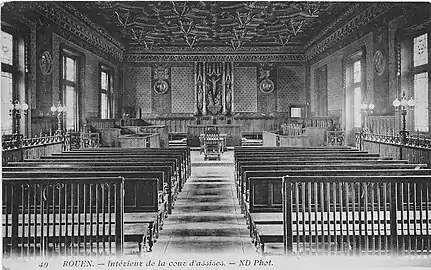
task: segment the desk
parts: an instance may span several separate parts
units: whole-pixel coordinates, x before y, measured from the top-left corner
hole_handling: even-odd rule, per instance
[[[241,146],[241,125],[214,125],[218,127],[220,134],[225,134],[225,146]],[[187,140],[188,146],[195,147],[200,147],[200,136],[205,133],[205,128],[209,125],[187,125]]]
[[[222,134],[218,135],[221,137],[219,139],[221,143],[221,148],[222,154],[225,150],[226,152],[226,142],[227,134]],[[205,134],[200,134],[199,139],[200,140],[201,152],[203,151],[203,145]]]

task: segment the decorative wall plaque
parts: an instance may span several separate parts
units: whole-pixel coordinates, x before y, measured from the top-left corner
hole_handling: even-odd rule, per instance
[[[159,94],[165,94],[169,89],[167,81],[159,80],[154,83],[154,91]]]
[[[274,82],[268,78],[266,78],[261,81],[259,86],[261,91],[264,93],[271,93],[274,89]]]
[[[382,51],[381,50],[377,50],[374,55],[374,65],[377,75],[381,75],[385,72],[386,64],[386,60],[384,55]]]
[[[40,61],[40,68],[43,75],[48,75],[51,73],[52,69],[52,56],[50,52],[48,51],[44,51],[41,56]]]

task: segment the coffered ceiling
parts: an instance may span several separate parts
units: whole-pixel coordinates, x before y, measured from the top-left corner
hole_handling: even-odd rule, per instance
[[[301,2],[279,1],[252,2],[228,1],[162,1],[158,2],[144,1],[129,1],[125,2],[111,1],[100,1],[72,2],[61,2],[62,6],[74,13],[86,18],[121,42],[127,49],[140,48],[147,50],[159,50],[163,48],[191,49],[213,47],[237,49],[243,48],[264,47],[283,49],[296,48],[303,50],[317,40],[319,36],[340,26],[358,12],[368,7],[371,3],[337,2]]]

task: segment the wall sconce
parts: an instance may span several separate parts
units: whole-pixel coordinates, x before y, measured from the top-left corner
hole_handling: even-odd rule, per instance
[[[402,141],[403,145],[407,143],[407,137],[409,133],[410,132],[406,130],[406,122],[407,108],[411,110],[412,110],[415,105],[415,100],[411,97],[408,101],[405,95],[405,92],[403,91],[402,97],[400,101],[397,97],[393,102],[392,105],[394,106],[395,110],[396,111],[400,110],[401,111],[402,119],[402,130],[400,130],[400,134]]]
[[[57,132],[59,132],[61,133],[63,129],[62,124],[62,116],[66,113],[67,109],[67,107],[63,105],[59,102],[57,106],[53,105],[51,108],[51,112],[57,116],[58,124]]]

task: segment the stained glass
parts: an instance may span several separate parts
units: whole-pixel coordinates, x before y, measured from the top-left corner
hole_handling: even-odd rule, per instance
[[[107,119],[108,117],[108,97],[106,93],[101,93],[101,118],[103,119]]]
[[[414,51],[413,53],[413,57],[414,67],[426,64],[428,63],[428,34],[424,34],[415,38],[414,37],[413,44]]]
[[[360,61],[356,61],[354,64],[353,68],[354,72],[353,76],[354,78],[354,83],[360,82],[361,80],[361,63]]]
[[[415,74],[414,77],[414,95],[415,99],[414,116],[415,130],[427,132],[429,131],[429,123],[428,118],[429,120],[428,103],[428,94],[429,90],[428,81],[428,71],[423,73]]]
[[[12,105],[11,104],[13,98],[12,94],[13,80],[13,75],[10,73],[6,72],[2,72],[1,75],[1,130],[2,134],[12,134],[12,117],[9,113],[9,109],[8,105]]]
[[[101,88],[105,90],[108,90],[109,85],[108,80],[109,77],[107,73],[103,71],[101,73]]]
[[[362,88],[358,87],[354,89],[354,126],[357,127],[361,127],[362,122],[361,115],[361,89]]]
[[[66,80],[75,82],[76,80],[76,62],[73,58],[67,57],[65,59],[65,76]]]
[[[1,44],[2,48],[2,58],[1,62],[6,64],[13,65],[13,36],[10,34],[6,32],[2,31],[2,40]]]

